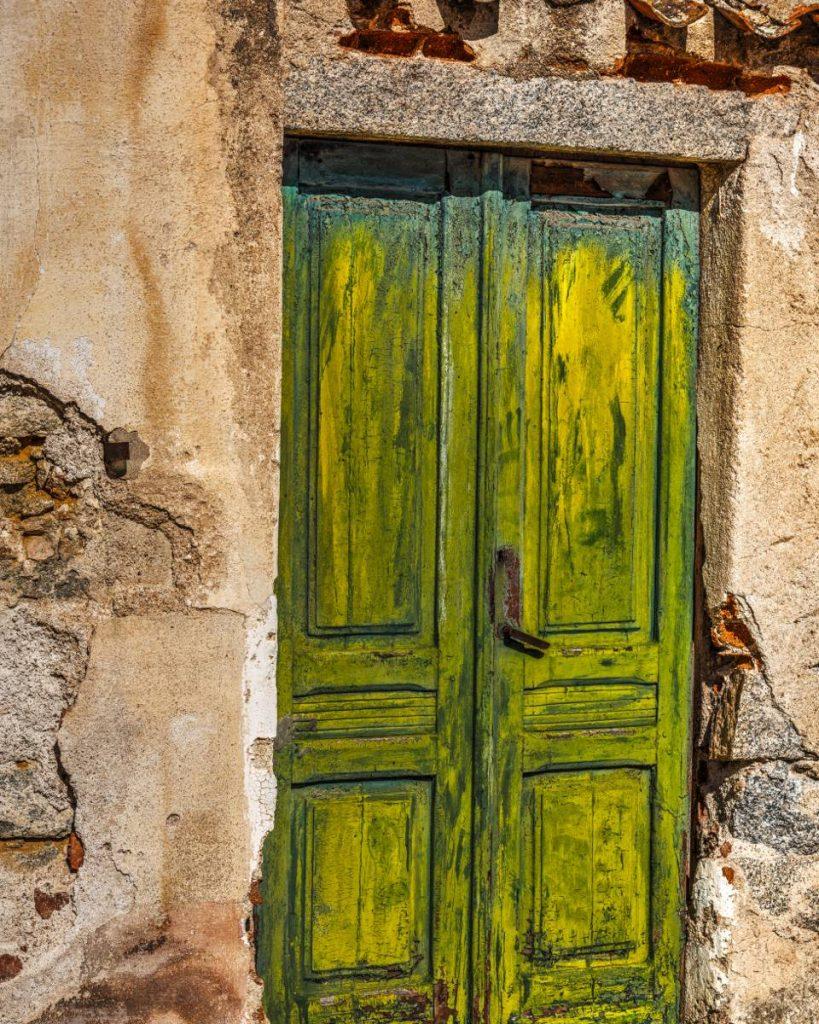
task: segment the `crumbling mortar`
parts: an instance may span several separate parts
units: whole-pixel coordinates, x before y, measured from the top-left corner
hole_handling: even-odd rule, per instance
[[[106,433],[102,426],[89,416],[74,401],[62,402],[33,379],[7,370],[0,370],[0,386],[4,387],[4,393],[41,402],[55,414],[62,423],[68,426],[76,419],[80,429],[85,431],[99,448],[98,472],[74,482],[75,489],[88,479],[94,496],[85,503],[88,509],[98,509],[98,515],[109,513],[141,526],[161,532],[169,542],[173,556],[170,567],[173,583],[172,591],[178,595],[204,590],[205,586],[194,527],[169,509],[134,493],[126,480],[109,480],[102,470],[102,451]],[[114,600],[107,611],[112,615],[127,614],[132,608],[118,606]],[[30,582],[35,592],[22,595],[37,598],[62,595],[36,592],[36,577]],[[174,603],[178,606],[191,606],[190,597],[185,603],[179,595]],[[80,579],[74,581],[76,587],[83,591],[84,585]],[[71,579],[70,570],[66,575],[66,581]],[[82,596],[91,600],[86,591]],[[17,603],[12,599],[6,603]]]
[[[756,654],[763,679],[773,707],[778,711],[796,733],[799,738],[801,748],[800,757],[793,760],[819,760],[819,754],[809,748],[807,740],[799,726],[790,716],[777,697],[772,684],[764,651],[762,636],[762,632],[751,603],[743,595],[736,595],[749,622],[748,623],[754,641]]]
[[[732,1024],[726,987],[731,974],[741,973],[730,953],[731,919],[723,917],[718,890],[713,890],[713,870],[707,864],[715,862],[729,888],[734,885],[734,868],[721,862],[730,856],[734,842],[734,809],[755,769],[781,764],[790,772],[816,777],[818,757],[775,695],[764,650],[764,637],[752,606],[744,595],[726,594],[719,606],[707,609],[702,570],[706,556],[702,523],[697,521],[697,589],[695,669],[705,700],[695,703],[695,735],[699,736],[694,757],[696,786],[692,809],[690,857],[686,893],[689,955],[692,970],[710,972],[709,978],[698,977],[697,985],[705,985],[709,993],[706,1007],[686,985],[686,1004],[683,1018],[696,1024]],[[724,737],[722,744],[714,744],[714,732],[725,695],[733,689],[736,704],[728,725],[736,729],[743,688],[750,672],[764,688],[766,702],[780,721],[783,734],[790,730],[796,741],[792,749],[749,751],[740,757],[733,754],[733,733]],[[786,815],[793,813],[799,849],[804,843],[804,819],[786,809]],[[716,691],[718,700],[708,702],[707,695]]]
[[[71,670],[58,659],[44,669],[45,689],[34,691],[38,700],[57,700],[54,728],[43,731],[43,739],[51,738],[48,762],[43,748],[36,774],[26,779],[32,807],[13,819],[1,842],[36,840],[64,845],[70,879],[75,879],[87,852],[78,829],[80,797],[62,754],[61,736],[63,724],[87,676],[97,623],[103,619],[131,614],[148,606],[187,611],[205,606],[203,601],[194,599],[205,590],[196,530],[182,515],[160,505],[156,498],[143,499],[130,481],[108,480],[103,461],[104,428],[72,401],[63,402],[32,378],[0,369],[0,398],[9,403],[7,424],[10,440],[1,450],[6,461],[19,451],[36,467],[0,493],[22,510],[18,520],[5,519],[19,538],[35,534],[42,518],[52,547],[42,560],[27,562],[28,549],[8,547],[2,560],[3,604],[38,631],[37,636],[48,651],[51,637],[56,648],[68,640],[77,653]],[[108,577],[104,547],[91,548],[106,528],[106,515],[114,521],[131,522],[165,535],[169,546],[169,576],[146,585],[164,589],[136,596],[136,605],[129,592],[118,595],[116,570]],[[112,867],[127,883],[133,901],[138,882],[109,847],[108,854]],[[47,498],[45,516],[11,495],[29,486],[38,504]],[[30,439],[19,433],[27,421],[44,423],[43,431]],[[79,546],[70,545],[69,554],[62,554],[62,539],[69,528],[79,540]],[[77,893],[70,880],[61,905],[74,904]],[[141,557],[129,553],[130,534],[125,533],[120,558]],[[24,817],[30,814],[32,823],[28,827]],[[106,851],[95,849],[97,858]],[[53,812],[43,810],[50,802]]]
[[[64,784],[68,800],[72,810],[70,837],[74,835],[82,853],[75,861],[75,853],[70,844],[67,853],[67,857],[70,869],[75,875],[81,865],[84,854],[84,846],[81,835],[77,829],[77,809],[78,803],[76,791],[70,773],[63,760],[60,745],[60,733],[66,714],[75,704],[79,690],[87,676],[91,650],[96,626],[92,624],[89,628],[89,632],[85,643],[83,670],[74,690],[69,703],[62,710],[55,737],[54,750],[58,775]]]

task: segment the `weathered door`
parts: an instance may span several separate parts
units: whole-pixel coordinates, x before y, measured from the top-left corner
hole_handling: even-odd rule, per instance
[[[290,1024],[396,1022],[503,1024],[511,1020],[671,1024],[677,1013],[686,817],[693,506],[693,377],[696,313],[696,200],[691,172],[594,167],[430,148],[301,142],[289,148],[286,194],[285,346],[282,457],[278,793],[277,824],[268,855],[262,956],[270,1018]]]

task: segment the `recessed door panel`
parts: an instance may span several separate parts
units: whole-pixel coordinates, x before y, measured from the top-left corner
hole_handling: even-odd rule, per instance
[[[307,787],[299,791],[297,804],[301,837],[302,893],[304,911],[301,936],[304,977],[316,980],[355,976],[366,978],[424,975],[429,973],[430,890],[428,866],[431,858],[431,804],[429,784],[409,781]]]
[[[657,409],[656,393],[660,299],[661,219],[657,216],[613,214],[604,219],[592,214],[550,211],[537,218],[544,245],[542,337],[543,436],[541,461],[540,586],[541,626],[545,632],[647,631],[651,623],[652,574],[654,569]]]
[[[524,956],[532,972],[558,965],[573,966],[580,970],[602,964],[644,962],[648,951],[651,815],[649,771],[637,769],[596,769],[583,771],[555,771],[528,778],[524,784],[522,929]]]
[[[437,209],[432,204],[321,196],[310,200],[310,238],[314,248],[311,293],[315,308],[313,371],[314,436],[311,445],[313,576],[311,622],[314,633],[419,632],[423,601],[428,621],[432,620],[433,572],[423,573],[424,534],[434,527],[435,489],[422,484],[436,479],[434,435],[429,427],[435,416]]]

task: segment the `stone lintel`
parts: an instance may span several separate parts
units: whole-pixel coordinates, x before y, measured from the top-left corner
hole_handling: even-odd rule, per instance
[[[318,58],[288,69],[285,81],[285,129],[294,134],[420,141],[443,144],[519,147],[556,153],[615,154],[628,158],[676,160],[697,163],[733,163],[743,160],[759,114],[752,107],[765,104],[773,121],[788,118],[780,99],[751,100],[733,91],[715,91],[699,86],[644,83],[618,78],[568,80],[550,77],[521,81],[441,61],[351,57],[334,59]]]

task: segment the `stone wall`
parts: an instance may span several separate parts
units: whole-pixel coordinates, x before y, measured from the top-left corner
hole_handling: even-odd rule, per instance
[[[304,0],[280,11],[271,0],[87,0],[83,5],[9,0],[2,14],[1,181],[0,419],[0,1020],[3,1024],[260,1021],[252,920],[260,845],[273,820],[276,788],[270,768],[275,726],[275,603],[279,389],[279,178],[282,131],[498,145],[695,162],[703,168],[703,296],[699,391],[701,544],[695,815],[692,824],[687,1014],[692,1024],[814,1024],[819,968],[819,364],[819,88],[819,30],[805,5],[601,0],[410,1]]]

